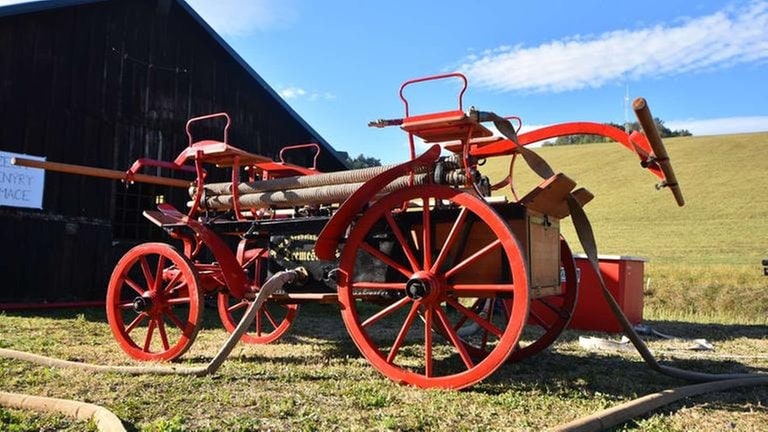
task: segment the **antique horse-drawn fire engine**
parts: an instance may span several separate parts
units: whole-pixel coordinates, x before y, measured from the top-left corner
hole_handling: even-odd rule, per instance
[[[121,178],[137,181],[156,181],[189,188],[188,210],[183,212],[166,203],[143,214],[181,244],[179,249],[164,243],[144,243],[128,251],[116,265],[107,290],[108,322],[122,350],[137,360],[174,360],[191,346],[200,328],[205,295],[217,295],[219,316],[230,333],[271,273],[301,267],[303,277],[273,293],[261,307],[242,342],[273,343],[290,328],[302,302],[338,303],[348,333],[371,364],[390,379],[422,387],[463,388],[484,379],[507,361],[525,358],[549,346],[567,325],[576,300],[577,284],[573,255],[559,231],[560,220],[569,216],[568,196],[584,205],[593,196],[562,174],[552,175],[527,194],[511,200],[490,193],[512,184],[511,175],[494,185],[480,171],[483,159],[511,154],[512,163],[528,144],[563,135],[590,134],[608,136],[638,154],[642,164],[671,188],[682,206],[682,198],[644,100],[636,101],[636,112],[645,132],[626,132],[598,123],[565,123],[522,134],[506,118],[462,107],[467,78],[455,73],[406,81],[399,91],[406,110],[403,119],[372,121],[371,127],[399,126],[408,135],[412,159],[402,164],[331,173],[284,163],[282,151],[279,162],[241,150],[228,143],[229,118],[225,112],[192,119],[186,124],[190,144],[172,163],[141,159]],[[458,79],[462,83],[456,110],[412,116],[403,91],[409,85],[435,79]],[[221,117],[226,120],[222,141],[193,141],[190,124]],[[196,172],[193,183],[138,174],[143,165]],[[206,183],[206,170],[215,167],[232,170],[230,182]],[[417,157],[416,138],[433,145]],[[320,151],[318,145],[310,144],[283,149]],[[486,124],[492,120],[503,136],[495,136]]]

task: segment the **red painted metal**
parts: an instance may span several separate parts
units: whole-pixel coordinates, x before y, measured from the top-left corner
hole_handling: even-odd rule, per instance
[[[634,131],[631,135],[613,126],[591,122],[570,122],[545,127],[518,135],[519,145],[524,146],[550,139],[564,136],[584,134],[596,135],[609,138],[621,144],[628,149],[636,153],[641,160],[646,160],[651,150],[645,135]],[[484,145],[470,143],[470,155],[480,158],[515,154],[517,145],[510,140],[502,140],[495,143]],[[661,179],[665,178],[659,167],[652,163],[647,168],[652,174]]]
[[[250,291],[251,286],[246,277],[244,272],[230,248],[220,236],[200,222],[181,213],[171,205],[166,203],[158,205],[158,210],[162,212],[164,216],[174,219],[179,223],[184,224],[195,232],[197,239],[209,249],[220,267],[222,276],[231,295],[236,299],[240,299],[244,298],[246,293]]]
[[[405,108],[405,117],[410,117],[409,104],[404,95],[404,89],[408,86],[416,83],[452,78],[457,78],[462,81],[463,85],[458,97],[458,111],[463,112],[463,96],[467,89],[468,83],[466,76],[460,73],[450,73],[446,74],[435,75],[417,78],[406,81],[401,85],[399,92],[400,99],[403,101]]]
[[[299,307],[295,304],[278,304],[268,301],[260,308],[254,321],[248,331],[242,336],[241,341],[245,343],[256,344],[268,344],[278,339],[290,328],[296,317]],[[260,287],[260,282],[266,271],[269,249],[253,247],[252,242],[246,239],[239,241],[237,252],[237,259],[244,270],[252,270],[252,285],[257,292]],[[234,331],[237,325],[250,304],[250,299],[234,299],[227,290],[220,290],[217,296],[217,307],[219,316],[226,330],[230,333]]]
[[[600,271],[608,289],[631,323],[635,325],[643,322],[643,288],[645,259],[637,257],[609,256],[599,256],[599,263]],[[603,296],[599,282],[592,266],[585,256],[577,256],[575,261],[580,273],[580,297],[569,327],[575,329],[601,331],[615,333],[622,332],[623,328],[615,317]]]
[[[528,273],[520,244],[503,219],[483,201],[468,193],[445,186],[426,185],[402,189],[385,196],[370,207],[356,223],[350,234],[340,259],[339,299],[345,324],[354,342],[373,366],[392,380],[426,388],[438,387],[460,389],[480,381],[500,367],[515,348],[528,315]],[[509,259],[502,265],[508,268],[514,282],[500,283],[494,280],[475,279],[470,283],[459,283],[458,278],[479,260],[497,254],[502,250]],[[493,341],[479,341],[489,351],[483,359],[473,359],[456,330],[455,322],[466,315],[491,331]],[[500,297],[509,298],[510,318],[500,324],[472,313],[462,306],[464,299],[479,297],[493,299]],[[357,275],[355,265],[360,253],[366,253],[403,275],[409,281],[401,283],[384,283],[366,280],[366,275]],[[453,204],[463,209],[443,243],[438,245],[431,214],[436,202],[447,205]],[[402,254],[387,255],[365,240],[371,229],[377,224],[385,224],[400,241],[399,250]],[[474,245],[478,250],[464,258],[463,244],[455,240],[467,227],[467,218],[473,219],[472,230],[481,225],[496,238],[487,245]],[[423,206],[421,228],[409,226],[410,240],[393,220],[393,215],[413,201]],[[401,352],[413,328],[423,328],[423,336],[419,338],[424,359],[414,366],[414,359]],[[403,292],[407,295],[384,306],[379,302],[365,302],[365,291],[393,290]],[[462,360],[456,364],[444,357],[446,349]],[[385,338],[380,332],[391,326],[400,331]],[[413,326],[417,315],[424,322],[424,326]],[[432,332],[437,332],[447,337],[434,338]],[[420,245],[421,251],[415,250],[413,242]],[[434,246],[439,251],[436,255],[430,252]]]
[[[188,137],[188,143],[189,147],[192,147],[194,142],[190,129],[190,127],[193,123],[198,122],[204,120],[216,118],[222,118],[226,119],[226,123],[223,132],[223,143],[226,144],[228,143],[228,131],[230,127],[231,123],[231,119],[229,115],[225,112],[221,112],[197,117],[189,119],[186,124],[185,129],[186,133]]]
[[[182,355],[191,345],[199,330],[202,314],[202,298],[198,276],[190,261],[170,245],[162,243],[145,243],[132,248],[118,261],[108,285],[106,303],[107,318],[114,336],[123,350],[132,358],[145,361],[172,360]]]
[[[319,259],[332,260],[336,258],[336,252],[340,239],[355,217],[384,187],[395,179],[412,173],[416,168],[426,166],[434,162],[440,154],[440,146],[434,145],[418,157],[396,166],[380,174],[368,181],[346,200],[319,234],[315,244],[315,253]]]
[[[437,75],[418,78],[406,81],[400,86],[399,95],[404,104],[405,118],[399,123],[402,124],[407,119],[411,121],[430,120],[432,117],[445,115],[446,113],[429,114],[419,117],[411,117],[409,104],[404,95],[404,89],[411,84],[449,78],[458,78],[463,82],[463,86],[458,96],[458,109],[450,114],[457,113],[463,116],[463,97],[468,85],[467,77],[459,73],[450,73],[448,74]],[[409,133],[410,159],[416,158],[415,149],[414,135]]]
[[[282,148],[279,154],[279,158],[281,163],[285,164],[284,153],[287,151],[300,149],[307,148],[315,148],[315,154],[313,160],[313,164],[310,169],[317,172],[317,164],[318,158],[320,154],[320,146],[316,143],[306,143],[308,144],[303,144],[288,146]]]

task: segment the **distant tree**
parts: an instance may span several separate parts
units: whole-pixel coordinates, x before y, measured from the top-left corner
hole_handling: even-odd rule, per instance
[[[381,160],[373,157],[367,157],[363,154],[359,154],[356,158],[352,159],[347,154],[346,160],[347,164],[353,169],[357,169],[376,166],[381,166]]]
[[[654,122],[657,129],[661,138],[675,137],[682,136],[692,136],[691,132],[685,129],[677,130],[671,130],[664,125],[664,121],[657,117],[654,117]],[[627,128],[628,132],[635,130],[642,130],[638,122],[627,123]]]
[[[543,146],[552,146],[610,142],[610,138],[597,135],[571,135],[559,137],[554,141],[547,141]],[[662,138],[685,136],[693,136],[690,132],[684,129],[680,130],[671,130],[664,125],[664,121],[656,117],[654,120],[657,130]],[[632,122],[623,126],[615,123],[606,123],[606,125],[612,126],[631,134],[632,130],[640,130],[641,128],[638,122]]]

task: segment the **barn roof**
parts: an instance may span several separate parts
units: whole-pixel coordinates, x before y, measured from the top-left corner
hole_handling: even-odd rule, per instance
[[[313,136],[316,142],[322,146],[324,150],[337,159],[343,166],[347,166],[346,162],[336,150],[300,116],[293,109],[214,29],[184,0],[158,0],[159,4],[169,7],[171,3],[175,3],[191,16],[252,78],[271,96],[279,103],[282,108]],[[43,0],[0,7],[0,18],[11,16],[89,4],[106,2],[112,0]]]

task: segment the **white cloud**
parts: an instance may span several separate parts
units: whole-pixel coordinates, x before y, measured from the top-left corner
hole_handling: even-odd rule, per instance
[[[768,60],[768,1],[755,1],[742,8],[726,8],[711,15],[685,20],[678,26],[658,26],[634,30],[619,30],[596,36],[577,36],[532,47],[505,45],[476,54],[469,54],[459,69],[471,77],[474,84],[500,91],[560,92],[591,87],[599,87],[611,81],[670,75],[729,67],[739,64]]]
[[[735,117],[708,119],[675,120],[671,121],[665,121],[664,125],[671,130],[675,130],[688,129],[694,136],[703,135],[712,135],[768,131],[768,116],[748,116],[746,117]]]
[[[222,35],[233,36],[245,36],[259,30],[289,25],[296,20],[296,10],[291,0],[276,1],[264,0],[186,0],[189,5],[217,32]]]
[[[308,93],[304,89],[296,87],[286,87],[279,91],[280,96],[287,100],[292,99],[298,98],[306,95]]]
[[[308,91],[299,87],[290,86],[281,89],[278,93],[286,100],[295,99],[306,99],[310,101],[325,100],[332,100],[336,98],[334,94],[328,92]]]

